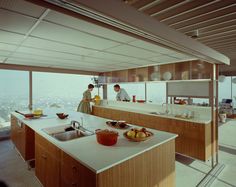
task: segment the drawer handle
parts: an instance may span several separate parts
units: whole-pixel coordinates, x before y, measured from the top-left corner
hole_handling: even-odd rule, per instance
[[[73,186],[77,186],[77,183],[73,182],[70,184]]]
[[[44,155],[41,155],[43,159],[47,159],[48,158]]]
[[[75,173],[77,171],[77,167],[75,166],[72,167],[72,168]]]

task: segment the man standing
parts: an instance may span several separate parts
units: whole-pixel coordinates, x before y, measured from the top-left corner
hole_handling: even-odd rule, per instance
[[[114,91],[117,92],[116,100],[119,101],[130,101],[130,98],[125,89],[121,88],[120,87],[117,83],[115,86],[114,84]]]

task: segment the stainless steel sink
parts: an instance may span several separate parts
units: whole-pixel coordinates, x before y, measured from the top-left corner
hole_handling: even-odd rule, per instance
[[[67,141],[83,137],[89,136],[94,134],[94,133],[88,130],[84,129],[82,130],[74,128],[69,125],[62,125],[64,126],[59,126],[53,127],[42,129],[45,132],[52,137],[60,141]]]
[[[167,115],[167,113],[162,112],[164,113],[158,112],[151,112],[148,114],[159,115]]]

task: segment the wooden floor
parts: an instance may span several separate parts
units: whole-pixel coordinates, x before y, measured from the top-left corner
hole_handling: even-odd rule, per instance
[[[27,168],[27,165],[22,159],[16,151],[12,143],[9,139],[5,140],[1,140],[0,143],[0,181],[4,181],[9,187],[39,187],[41,186],[38,182],[34,174],[33,170],[29,171]]]

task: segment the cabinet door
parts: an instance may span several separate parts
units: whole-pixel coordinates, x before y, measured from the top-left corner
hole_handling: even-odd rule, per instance
[[[59,187],[60,185],[60,162],[59,158],[55,158],[57,157],[53,155],[53,152],[49,153],[48,151],[50,150],[47,150],[46,167],[46,171],[45,169],[46,176],[45,178],[46,182],[45,187]]]
[[[38,179],[39,179],[43,186],[44,185],[45,187],[46,181],[46,162],[47,156],[45,151],[44,148],[37,144],[35,146],[35,173]]]
[[[63,151],[62,155],[61,164],[61,187],[70,187],[68,186],[74,187],[78,186],[78,161],[75,160],[71,157],[65,153]]]
[[[60,149],[59,149],[54,145],[48,141],[44,138],[37,134],[35,134],[35,167],[36,175],[41,182],[45,187],[59,187],[60,185]]]

